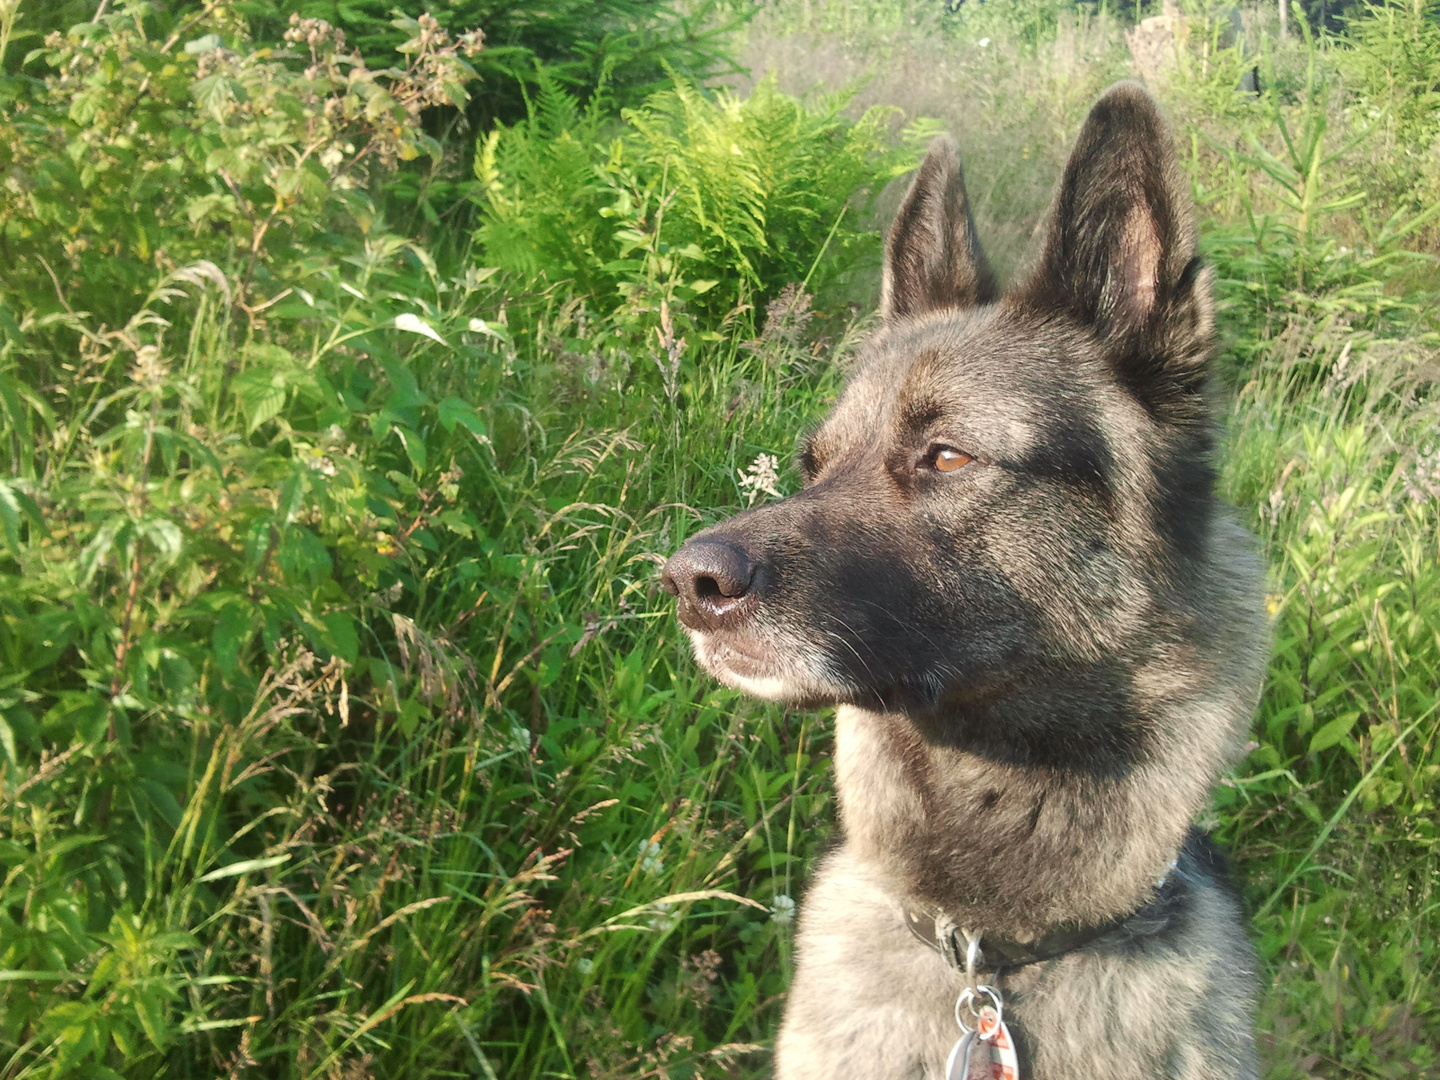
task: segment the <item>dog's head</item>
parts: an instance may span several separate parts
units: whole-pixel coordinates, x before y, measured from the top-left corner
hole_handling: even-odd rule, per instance
[[[1001,296],[977,240],[954,147],[937,140],[916,176],[888,237],[882,296],[883,323],[834,411],[799,451],[805,488],[795,496],[738,515],[697,535],[667,563],[662,577],[702,664],[722,681],[770,699],[914,710],[1004,699],[1018,684],[1088,685],[1102,697],[1121,691],[1110,669],[1189,616],[1187,590],[1207,556],[1213,485],[1204,371],[1211,344],[1209,277],[1196,258],[1192,217],[1167,130],[1149,94],[1136,84],[1119,84],[1094,105],[1063,176],[1040,262],[1024,285]]]

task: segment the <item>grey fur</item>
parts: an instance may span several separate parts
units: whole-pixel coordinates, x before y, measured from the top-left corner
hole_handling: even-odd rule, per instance
[[[664,575],[700,659],[719,679],[767,697],[805,704],[836,704],[836,772],[845,842],[819,866],[802,909],[797,972],[777,1050],[778,1080],[908,1080],[937,1076],[958,1033],[951,1015],[963,978],[904,928],[905,909],[943,910],[959,925],[1023,942],[1061,925],[1096,925],[1144,906],[1168,871],[1177,885],[1166,911],[1068,955],[1003,975],[1003,991],[1029,1080],[1229,1080],[1257,1075],[1250,1017],[1256,966],[1239,909],[1209,842],[1190,827],[1220,772],[1237,756],[1258,696],[1266,650],[1261,569],[1246,535],[1215,500],[1206,365],[1212,348],[1209,276],[1195,258],[1194,226],[1165,125],[1142,87],[1120,83],[1092,109],[1057,194],[1046,251],[1030,281],[999,299],[973,230],[953,145],[938,140],[913,183],[888,244],[883,324],[835,410],[802,450],[803,492],[705,530],[671,560]]]

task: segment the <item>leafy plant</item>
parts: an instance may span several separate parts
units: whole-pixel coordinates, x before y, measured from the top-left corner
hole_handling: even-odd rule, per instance
[[[0,141],[0,164],[10,179],[0,198],[0,220],[7,256],[25,268],[11,290],[39,297],[52,282],[62,305],[76,303],[114,319],[147,291],[164,269],[203,257],[235,268],[233,303],[252,305],[251,280],[272,257],[295,257],[294,246],[311,243],[318,230],[344,218],[374,219],[366,189],[400,160],[441,150],[420,124],[423,110],[441,103],[462,104],[474,72],[465,58],[482,47],[478,32],[454,44],[431,17],[396,22],[410,37],[401,47],[405,68],[372,71],[328,23],[295,19],[284,40],[301,51],[253,48],[244,24],[225,4],[210,3],[157,42],[145,30],[147,6],[135,1],[65,34],[52,33],[39,53],[54,73],[8,110],[13,121]]]
[[[1440,5],[1414,0],[1384,0],[1380,3],[1359,4],[1347,20],[1347,33],[1335,41],[1334,61],[1368,112],[1367,120],[1380,125],[1393,156],[1401,162],[1412,155],[1393,153],[1401,147],[1424,147],[1433,141],[1440,123],[1440,29]]]
[[[714,318],[789,281],[808,280],[822,250],[830,257],[825,273],[834,276],[875,250],[876,235],[863,227],[865,200],[914,161],[914,148],[896,150],[887,139],[888,111],[871,109],[858,122],[843,119],[844,98],[830,99],[812,111],[763,80],[744,101],[725,93],[709,99],[684,82],[653,96],[640,108],[624,111],[624,126],[606,142],[603,115],[595,105],[584,111],[555,84],[547,84],[526,122],[485,135],[475,157],[484,217],[476,235],[488,261],[526,281],[568,282],[606,311],[651,281]]]
[[[697,81],[733,72],[729,39],[749,14],[745,6],[718,0],[687,4],[641,0],[562,0],[539,7],[514,0],[459,0],[439,7],[365,0],[343,4],[330,0],[252,0],[245,9],[262,29],[297,14],[305,18],[323,18],[346,32],[372,62],[389,55],[404,39],[391,23],[398,12],[415,19],[428,12],[453,34],[478,26],[485,28],[489,49],[477,60],[481,83],[470,117],[475,124],[517,120],[525,114],[525,87],[535,85],[537,67],[556,83],[585,100],[602,87],[626,104],[636,103],[671,80],[673,72]]]

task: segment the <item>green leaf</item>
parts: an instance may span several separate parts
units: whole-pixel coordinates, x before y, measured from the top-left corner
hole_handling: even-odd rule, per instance
[[[38,507],[32,499],[20,489],[15,481],[0,479],[0,524],[7,544],[17,555],[21,549],[20,527],[23,518],[29,520],[35,529],[43,529],[43,518]]]
[[[183,540],[181,532],[175,523],[165,518],[151,518],[141,522],[138,528],[141,535],[149,539],[163,563],[168,564],[172,563],[180,556]]]
[[[438,408],[438,418],[442,427],[447,433],[453,432],[457,424],[464,427],[474,435],[483,439],[487,434],[484,422],[474,408],[460,399],[454,396],[443,399]]]
[[[2,712],[0,712],[0,748],[4,751],[6,758],[11,765],[18,765],[18,760],[13,730]]]
[[[401,440],[407,455],[415,469],[417,473],[424,473],[427,459],[426,447],[422,439],[415,433],[404,428],[398,426],[393,429]]]
[[[1347,736],[1354,726],[1360,715],[1360,711],[1350,711],[1336,717],[1325,724],[1313,735],[1309,748],[1310,753],[1314,754],[1334,746]]]
[[[196,82],[192,89],[193,98],[202,110],[218,116],[220,112],[233,97],[230,81],[222,74],[212,74]],[[229,162],[222,164],[216,162],[217,154],[212,154],[205,164],[208,171],[217,171],[225,168]]]
[[[218,35],[211,33],[191,40],[185,43],[184,52],[189,55],[195,55],[216,50],[222,47],[222,41]]]
[[[286,376],[281,372],[256,366],[241,373],[234,378],[232,387],[247,417],[248,423],[247,434],[252,434],[262,425],[277,416],[284,407],[287,395]]]
[[[92,580],[112,548],[121,535],[132,530],[134,524],[127,518],[115,514],[105,521],[82,553],[80,559],[82,578],[87,584]]]
[[[359,646],[358,636],[354,621],[350,616],[342,612],[332,612],[321,617],[325,626],[327,643],[334,654],[349,663],[354,664],[358,656]]]
[[[239,671],[243,652],[248,646],[256,630],[255,611],[252,605],[242,597],[236,596],[220,608],[212,634],[213,657],[223,677],[231,677]]]
[[[439,514],[437,519],[449,530],[468,539],[473,538],[474,530],[464,511],[452,508]]]
[[[443,345],[447,344],[444,338],[439,335],[427,322],[412,313],[402,313],[394,318],[394,326],[398,329],[411,333],[427,337]]]

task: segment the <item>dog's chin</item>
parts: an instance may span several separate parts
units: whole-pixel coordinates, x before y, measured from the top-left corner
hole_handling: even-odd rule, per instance
[[[799,707],[813,708],[846,702],[854,696],[854,690],[835,678],[824,658],[804,651],[767,648],[750,641],[740,642],[725,636],[687,629],[699,664],[720,682],[760,698]]]

